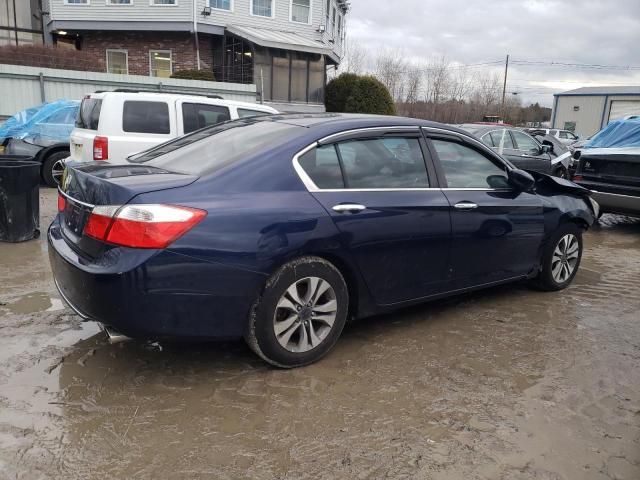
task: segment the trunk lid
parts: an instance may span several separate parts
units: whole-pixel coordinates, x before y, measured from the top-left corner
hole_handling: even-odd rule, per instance
[[[580,158],[580,163],[577,174],[582,175],[583,179],[588,182],[596,182],[629,187],[640,187],[640,151],[635,148],[635,152],[626,154],[622,153],[596,152],[584,152]]]
[[[124,205],[140,194],[187,186],[197,180],[197,176],[174,173],[160,168],[142,165],[76,164],[67,165],[60,187],[61,194],[65,200],[64,209],[59,213],[62,232],[68,244],[77,251],[94,257],[103,253],[109,246],[83,235],[84,228],[94,206],[110,205],[119,206]]]

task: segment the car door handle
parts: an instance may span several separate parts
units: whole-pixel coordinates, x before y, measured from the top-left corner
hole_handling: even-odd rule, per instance
[[[339,204],[332,207],[335,212],[342,213],[356,213],[364,210],[367,208],[363,205],[359,204],[348,204]]]
[[[474,203],[470,202],[461,202],[456,204],[455,203],[454,207],[459,210],[472,210],[478,208],[478,205]]]

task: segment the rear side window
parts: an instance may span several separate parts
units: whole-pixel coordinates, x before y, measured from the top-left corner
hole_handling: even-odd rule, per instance
[[[270,113],[265,112],[261,111],[248,109],[238,108],[237,110],[239,118],[244,118],[257,116],[264,115],[269,115]]]
[[[325,145],[311,150],[299,158],[299,164],[319,189],[340,189],[344,188],[344,183],[339,161],[335,145]]]
[[[533,153],[537,153],[539,149],[539,144],[531,137],[524,133],[517,131],[512,132],[516,141],[518,150]]]
[[[511,136],[507,129],[495,131],[489,133],[483,137],[483,143],[491,147],[499,148],[503,141],[503,148],[508,149],[514,149],[514,147]]]
[[[339,151],[345,178],[346,187],[355,189],[362,188],[370,189],[393,188],[425,188],[429,186],[424,158],[417,138],[394,138],[346,141],[338,144]]]
[[[85,98],[82,102],[76,120],[75,126],[82,129],[97,130],[98,128],[102,102],[103,101],[99,99]]]
[[[125,101],[123,109],[123,122],[122,127],[124,132],[137,133],[160,134],[170,134],[170,125],[168,104],[164,102],[144,101]]]
[[[182,103],[182,109],[184,133],[189,133],[202,128],[218,124],[230,120],[230,113],[228,108],[223,106],[205,104],[189,103]]]

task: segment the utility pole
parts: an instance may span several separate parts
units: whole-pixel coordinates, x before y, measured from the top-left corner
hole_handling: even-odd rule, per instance
[[[505,113],[505,108],[506,90],[509,62],[509,55],[507,55],[506,58],[505,68],[504,79],[502,96],[502,100],[501,113],[502,121],[504,121]]]

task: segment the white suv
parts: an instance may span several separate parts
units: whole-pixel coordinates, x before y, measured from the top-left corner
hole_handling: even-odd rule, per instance
[[[277,110],[264,105],[225,100],[211,97],[192,95],[148,92],[115,91],[94,93],[83,98],[75,126],[70,137],[70,160],[84,161],[107,160],[112,163],[126,163],[126,157],[192,131],[229,120],[260,115],[277,114]]]

